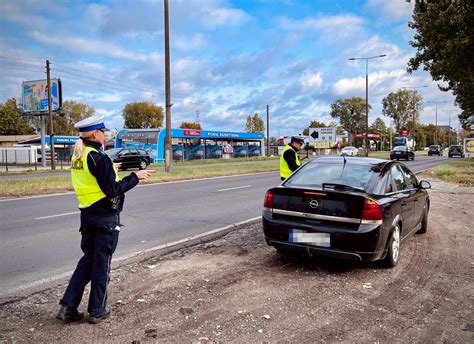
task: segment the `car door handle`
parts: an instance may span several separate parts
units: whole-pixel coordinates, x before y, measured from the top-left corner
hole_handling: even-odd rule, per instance
[[[418,199],[416,198],[415,197],[414,202],[418,202]]]
[[[406,206],[408,203],[406,201],[402,201],[401,204],[402,206]]]

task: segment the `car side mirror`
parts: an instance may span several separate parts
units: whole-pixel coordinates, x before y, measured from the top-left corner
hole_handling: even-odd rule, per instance
[[[430,182],[423,180],[421,182],[420,180],[419,187],[422,189],[430,189],[431,187],[431,186]]]

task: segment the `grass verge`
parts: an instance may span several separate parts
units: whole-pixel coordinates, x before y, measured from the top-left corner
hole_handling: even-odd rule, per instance
[[[458,183],[463,185],[470,186],[474,186],[474,159],[466,159],[461,159],[451,160],[449,163],[441,165],[433,169],[433,173],[441,179],[450,182]]]
[[[170,174],[160,170],[153,174],[150,179],[142,183],[145,184],[183,180],[188,180],[221,176],[261,172],[278,171],[279,167],[279,160],[270,160],[254,164],[240,165],[224,165],[220,166],[216,165],[196,168],[176,169]],[[62,192],[73,191],[70,176],[49,176],[42,178],[29,178],[0,180],[0,197],[19,197]],[[122,177],[127,175],[131,172],[119,172]]]

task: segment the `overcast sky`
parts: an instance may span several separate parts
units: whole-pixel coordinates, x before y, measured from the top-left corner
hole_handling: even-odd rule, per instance
[[[421,71],[408,76],[406,69],[408,59],[416,53],[409,43],[415,33],[407,26],[414,5],[400,0],[169,0],[170,16],[172,125],[177,128],[182,121],[194,121],[198,111],[203,130],[245,131],[246,115],[258,112],[266,121],[266,104],[270,106],[270,136],[282,136],[300,133],[312,119],[330,123],[330,104],[338,98],[357,96],[365,98],[365,61],[349,61],[348,57],[363,57],[384,54],[388,57],[369,60],[369,102],[373,107],[369,117],[371,122],[381,114],[381,99],[389,93],[403,87],[429,86],[419,90],[425,101],[421,122],[435,123],[435,105],[429,101],[446,101],[438,104],[438,125],[447,124],[451,114],[453,126],[458,127],[453,94],[439,91],[429,74]],[[0,5],[0,103],[11,97],[21,98],[21,81],[45,79],[45,60],[50,59],[53,78],[62,78],[64,99],[89,104],[99,113],[107,116],[106,125],[119,129],[124,125],[121,113],[126,103],[134,101],[150,101],[163,106],[165,98],[163,0],[106,1],[64,0],[1,0]]]

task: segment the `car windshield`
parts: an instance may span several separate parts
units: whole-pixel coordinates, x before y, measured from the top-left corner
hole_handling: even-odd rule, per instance
[[[371,165],[365,166],[350,164],[344,164],[341,159],[341,163],[336,164],[324,162],[307,164],[286,181],[285,186],[300,187],[322,187],[323,184],[337,184],[344,185],[359,189],[366,190],[370,180],[378,172],[375,172]]]
[[[407,149],[407,147],[405,146],[396,146],[398,147],[394,147],[393,150],[396,151],[403,151]]]
[[[454,149],[460,149],[463,147],[459,145],[454,145],[449,148]]]
[[[349,146],[342,149],[343,150],[347,150],[347,151],[355,149],[355,147]]]
[[[119,148],[115,148],[107,150],[105,152],[108,156],[113,157],[114,157],[123,149]]]
[[[438,146],[436,145],[432,145],[428,148],[433,149],[438,149]]]

